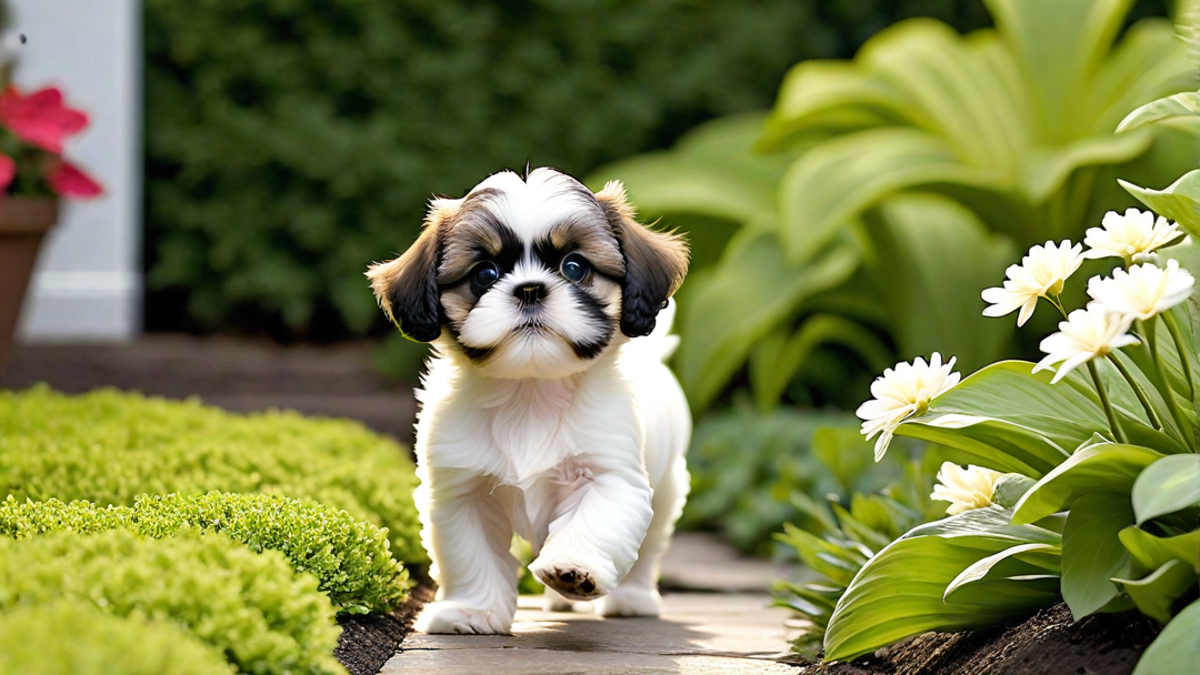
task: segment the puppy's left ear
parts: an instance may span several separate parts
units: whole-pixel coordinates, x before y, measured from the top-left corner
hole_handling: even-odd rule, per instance
[[[421,234],[415,243],[399,257],[390,261],[371,265],[366,274],[380,306],[405,337],[420,342],[430,342],[441,336],[442,312],[437,276],[437,270],[441,255],[443,231],[458,208],[458,200],[436,200],[432,203]]]
[[[636,221],[634,210],[628,203],[623,185],[618,181],[610,181],[595,196],[603,209],[618,241],[625,261],[625,277],[622,284],[622,301],[621,332],[630,337],[644,336],[653,331],[658,313],[682,282],[687,271],[689,258],[688,245],[681,235],[650,230]]]

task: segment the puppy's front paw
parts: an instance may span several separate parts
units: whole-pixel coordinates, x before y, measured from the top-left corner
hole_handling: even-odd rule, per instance
[[[461,603],[452,601],[438,601],[426,605],[414,625],[415,631],[432,634],[511,634],[511,620],[505,619],[492,610],[469,607]]]
[[[595,602],[595,611],[597,615],[607,617],[657,617],[662,613],[661,597],[657,589],[632,586],[620,585],[616,590]]]
[[[528,567],[545,585],[553,589],[565,598],[584,601],[595,600],[614,589],[617,581],[615,569],[607,570],[602,567],[612,568],[611,564],[606,566],[592,565],[582,561],[566,559],[547,559],[541,556]]]

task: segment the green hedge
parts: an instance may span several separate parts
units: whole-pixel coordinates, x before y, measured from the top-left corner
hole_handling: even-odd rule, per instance
[[[189,535],[184,533],[169,539],[157,540],[118,530],[96,534],[56,533],[18,541],[0,538],[0,609],[51,602],[64,597],[84,599],[106,614],[173,621],[183,625],[195,636],[223,651],[242,674],[263,675],[302,673],[309,675],[346,675],[332,654],[340,633],[332,604],[318,589],[314,576],[294,572],[282,556],[272,550],[258,553],[220,534]]]
[[[11,497],[0,503],[0,535],[23,539],[44,533],[65,531],[88,533],[124,529],[155,538],[170,537],[186,526],[222,533],[256,551],[273,550],[282,553],[296,571],[312,573],[335,605],[353,613],[387,613],[404,602],[409,578],[403,566],[392,558],[385,532],[340,510],[308,500],[296,500],[278,495],[213,493],[200,496],[171,494],[139,497],[133,507],[101,507],[86,501],[66,503],[56,500],[21,503]]]
[[[290,411],[238,416],[193,402],[174,402],[105,390],[70,397],[41,386],[21,392],[0,391],[0,493],[37,501],[55,498],[65,501],[84,499],[103,505],[132,505],[140,494],[201,494],[215,490],[236,493],[267,492],[298,498],[309,498],[349,512],[352,516],[387,528],[393,555],[406,563],[424,564],[428,559],[419,543],[419,526],[411,494],[416,485],[413,465],[402,448],[350,421],[304,418]]]
[[[264,329],[302,335],[335,336],[386,325],[361,274],[369,261],[385,259],[411,242],[431,193],[460,194],[492,171],[549,164],[579,176],[623,156],[667,145],[694,124],[718,116],[768,107],[787,68],[802,58],[849,56],[871,33],[899,18],[924,13],[969,29],[987,21],[978,0],[746,0],[636,2],[632,0],[518,0],[511,2],[331,0],[205,0],[199,3],[147,0],[145,7],[149,322],[151,327]]]
[[[149,622],[133,617],[123,618],[99,614],[92,606],[80,601],[62,601],[46,605],[24,606],[0,613],[0,673],[31,675],[233,675],[236,671],[219,650],[202,642],[177,626],[166,622]]]

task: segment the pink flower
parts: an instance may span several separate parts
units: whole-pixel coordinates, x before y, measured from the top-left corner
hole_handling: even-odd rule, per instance
[[[60,196],[84,199],[100,195],[103,191],[102,186],[77,167],[67,161],[60,161],[46,173],[46,178],[52,189]]]
[[[16,163],[12,158],[0,152],[0,197],[3,197],[4,191],[12,181],[16,174]]]
[[[86,113],[66,107],[60,90],[54,87],[48,87],[24,96],[11,84],[0,98],[0,121],[19,138],[55,154],[62,153],[64,139],[84,129],[89,122]]]

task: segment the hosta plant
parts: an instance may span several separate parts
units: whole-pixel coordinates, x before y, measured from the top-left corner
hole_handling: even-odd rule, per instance
[[[743,368],[756,402],[767,409],[783,398],[837,403],[849,374],[829,371],[830,361],[876,370],[879,354],[951,351],[965,367],[977,368],[1011,349],[1012,324],[985,321],[971,304],[973,294],[1022,248],[1048,240],[1077,239],[1103,213],[1133,203],[1112,181],[1117,175],[1153,183],[1191,168],[1200,149],[1200,124],[1190,121],[1113,133],[1123,116],[1143,103],[1192,87],[1196,72],[1170,25],[1161,19],[1142,20],[1120,34],[1133,0],[984,0],[997,27],[962,36],[940,22],[924,19],[905,20],[876,34],[851,61],[808,60],[792,68],[767,119],[733,118],[697,130],[670,151],[635,158],[603,169],[590,182],[621,177],[641,210],[658,216],[698,215],[740,225],[715,267],[694,272],[681,300],[683,341],[676,360],[680,377],[694,407],[705,409]],[[701,239],[711,236],[713,225],[691,227]]]
[[[1200,250],[1183,237],[1200,235],[1194,213],[1200,213],[1200,201],[1176,185],[1158,193],[1131,186],[1130,192],[1179,221],[1136,210],[1107,214],[1098,227],[1087,230],[1084,245],[1048,242],[1011,267],[1003,285],[982,291],[989,317],[1019,312],[1018,322],[1027,319],[1031,304],[1062,314],[1059,330],[1040,341],[1044,357],[1036,363],[1013,361],[993,363],[962,379],[938,358],[897,366],[875,382],[872,399],[859,408],[863,433],[877,439],[876,456],[887,452],[890,436],[919,438],[947,446],[967,468],[945,466],[933,497],[951,501],[953,515],[910,531],[866,561],[834,605],[824,638],[825,659],[849,659],[920,632],[984,627],[1062,599],[1077,619],[1096,613],[1136,609],[1166,625],[1134,671],[1139,675],[1187,673],[1200,655],[1200,601],[1196,601],[1200,556],[1200,311],[1193,272],[1200,269]],[[1083,257],[1115,262],[1113,272],[1087,280],[1088,305],[1075,309],[1063,290]],[[1132,114],[1127,127],[1181,112],[1172,102],[1159,102]]]

